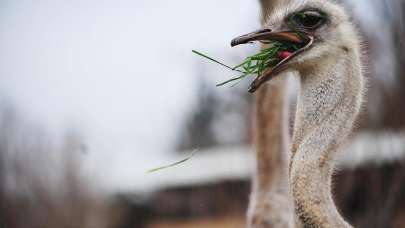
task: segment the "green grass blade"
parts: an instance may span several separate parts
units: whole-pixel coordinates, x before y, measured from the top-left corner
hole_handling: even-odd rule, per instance
[[[236,71],[242,73],[242,75],[238,77],[232,78],[216,85],[217,87],[222,86],[235,81],[240,80],[249,75],[262,74],[265,70],[278,64],[282,60],[277,56],[281,51],[285,51],[294,52],[300,48],[302,48],[302,45],[288,42],[269,41],[269,46],[266,48],[261,50],[257,53],[246,58],[239,64],[234,67],[231,67],[223,63],[200,52],[193,50],[193,54],[194,53],[212,61],[225,67],[233,71]],[[236,82],[232,87],[236,84],[240,82]]]
[[[252,61],[251,60],[250,58],[246,58],[245,61],[244,61],[241,63],[232,68],[233,69],[235,70]]]
[[[202,53],[195,50],[192,50],[192,52],[196,54],[209,60],[219,64],[233,71],[237,71],[241,72],[240,71],[233,68],[213,58],[208,56],[207,55]]]
[[[166,165],[156,168],[148,170],[147,173],[153,173],[159,171],[176,166],[186,162],[192,158],[198,150],[196,149],[197,150],[193,150],[189,156],[181,160],[168,165]]]
[[[249,73],[245,73],[247,74],[244,74],[238,77],[232,78],[228,80],[223,82],[216,85],[218,87],[223,86],[231,82],[242,79],[248,75],[249,75]]]

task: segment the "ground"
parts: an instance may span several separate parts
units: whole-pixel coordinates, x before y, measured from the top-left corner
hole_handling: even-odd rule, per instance
[[[244,215],[239,215],[241,216],[218,217],[213,218],[195,219],[191,220],[187,222],[181,221],[177,222],[173,221],[161,221],[157,223],[151,224],[146,228],[244,228],[245,224]]]

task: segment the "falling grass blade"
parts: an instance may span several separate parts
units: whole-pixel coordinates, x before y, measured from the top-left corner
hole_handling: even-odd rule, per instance
[[[193,150],[189,156],[177,162],[175,162],[171,164],[167,165],[152,169],[147,171],[147,173],[152,173],[163,170],[164,169],[170,168],[181,164],[186,162],[192,158],[198,150],[196,149],[197,150]]]

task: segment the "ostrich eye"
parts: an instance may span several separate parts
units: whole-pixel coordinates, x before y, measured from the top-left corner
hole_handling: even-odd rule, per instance
[[[308,11],[300,12],[293,15],[290,19],[295,25],[301,28],[309,30],[313,30],[318,28],[324,24],[326,20],[324,14],[314,10],[310,10]]]

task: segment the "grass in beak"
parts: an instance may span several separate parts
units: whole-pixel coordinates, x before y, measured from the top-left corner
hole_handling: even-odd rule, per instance
[[[237,65],[232,67],[224,63],[198,51],[192,49],[192,52],[198,55],[222,66],[228,69],[242,74],[238,76],[230,79],[220,83],[216,86],[223,86],[228,84],[232,82],[237,82],[233,85],[235,85],[246,77],[252,75],[259,75],[267,69],[276,65],[282,60],[285,59],[279,53],[285,52],[292,53],[296,51],[303,46],[288,42],[282,42],[276,41],[270,43],[270,47],[263,49],[258,53],[247,57],[244,61]]]

